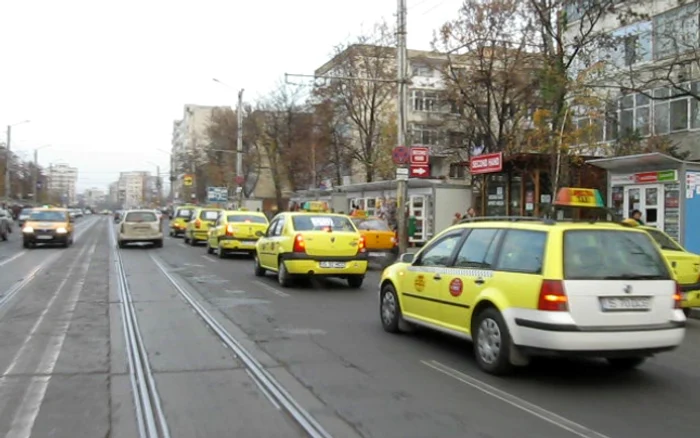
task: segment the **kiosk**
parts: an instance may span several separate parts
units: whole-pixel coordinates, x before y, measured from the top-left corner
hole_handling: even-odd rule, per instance
[[[684,161],[661,153],[649,153],[636,155],[589,160],[588,163],[606,170],[608,175],[608,206],[624,218],[629,218],[634,210],[639,210],[646,225],[661,229],[680,243],[690,252],[700,253],[700,167],[700,163]]]

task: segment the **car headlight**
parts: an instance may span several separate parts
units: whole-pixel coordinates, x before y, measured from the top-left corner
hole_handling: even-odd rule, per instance
[[[34,231],[35,230],[31,227],[26,227],[22,229],[23,233],[33,233]]]
[[[63,227],[60,227],[56,229],[56,233],[60,234],[64,234],[67,233],[67,229]]]

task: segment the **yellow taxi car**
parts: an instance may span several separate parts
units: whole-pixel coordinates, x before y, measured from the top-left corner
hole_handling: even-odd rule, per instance
[[[392,263],[398,255],[398,250],[396,233],[390,229],[386,221],[378,217],[368,216],[366,212],[358,210],[351,215],[351,219],[360,233],[365,239],[367,252],[370,260],[374,260],[385,266]]]
[[[643,363],[648,356],[678,347],[684,338],[686,319],[680,307],[680,291],[670,266],[649,234],[613,221],[567,221],[533,217],[504,219],[486,217],[468,219],[441,232],[416,254],[403,254],[397,263],[385,269],[380,280],[379,300],[380,320],[386,332],[398,332],[406,322],[472,340],[477,364],[486,373],[505,374],[515,366],[526,366],[532,356],[580,356],[605,358],[612,367],[631,369]],[[567,188],[557,196],[556,204],[563,206],[602,205],[602,200],[596,190]]]
[[[210,228],[207,243],[207,251],[210,255],[216,252],[220,258],[224,258],[228,252],[244,252],[253,253],[255,250],[255,245],[260,237],[267,229],[269,223],[267,218],[264,213],[258,212],[252,212],[244,210],[239,210],[235,211],[223,211],[219,216],[214,226]]]
[[[194,246],[201,242],[207,242],[208,240],[209,230],[216,222],[223,209],[211,207],[196,208],[187,224],[184,233],[184,242]]]
[[[686,316],[689,316],[691,308],[696,307],[700,307],[700,255],[689,252],[667,234],[656,228],[648,226],[640,226],[638,222],[633,219],[626,219],[623,223],[628,226],[637,227],[649,233],[656,242],[661,248],[664,256],[670,263],[674,271],[676,278],[680,285],[681,291],[681,305]]]
[[[348,216],[339,214],[328,213],[326,209],[319,209],[316,204],[305,203],[306,211],[279,213],[271,222],[267,230],[256,243],[254,258],[254,271],[256,276],[264,276],[267,270],[276,272],[279,284],[284,287],[290,286],[294,277],[337,277],[346,279],[351,288],[361,288],[367,269],[368,261],[364,238],[359,233]]]
[[[73,221],[67,209],[61,208],[44,207],[32,210],[29,216],[26,220],[22,229],[23,248],[31,248],[39,244],[59,245],[65,247],[72,245],[74,236],[74,228]]]
[[[172,237],[176,237],[185,234],[186,227],[188,222],[193,216],[197,207],[194,205],[186,204],[188,205],[183,205],[176,208],[174,213],[170,218],[170,228],[169,235]]]

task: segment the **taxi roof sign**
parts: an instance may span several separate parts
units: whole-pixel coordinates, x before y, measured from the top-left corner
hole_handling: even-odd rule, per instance
[[[553,205],[558,206],[580,207],[595,208],[606,208],[602,197],[598,189],[582,188],[574,188],[566,187],[559,190]]]
[[[307,201],[302,205],[302,210],[309,212],[325,212],[329,211],[328,203],[323,201]]]

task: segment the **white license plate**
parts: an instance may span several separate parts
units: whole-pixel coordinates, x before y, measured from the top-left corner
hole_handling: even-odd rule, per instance
[[[320,262],[319,264],[321,268],[345,268],[346,264],[345,262]]]
[[[36,236],[37,240],[53,240],[54,237],[53,236],[39,235],[41,236]]]
[[[384,253],[378,252],[370,252],[369,255],[369,257],[383,257],[384,255]]]
[[[603,311],[642,311],[650,309],[651,301],[651,297],[601,297],[600,300]]]

